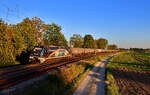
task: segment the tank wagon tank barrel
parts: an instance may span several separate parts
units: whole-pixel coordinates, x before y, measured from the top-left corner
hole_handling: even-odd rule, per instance
[[[97,49],[83,48],[70,48],[70,51],[73,57],[74,56],[83,54],[87,54],[94,53],[94,54],[101,53],[111,53],[119,51],[117,50],[111,50]]]

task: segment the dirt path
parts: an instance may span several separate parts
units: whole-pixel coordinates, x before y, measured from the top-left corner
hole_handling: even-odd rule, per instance
[[[89,73],[87,76],[82,82],[73,94],[74,95],[105,95],[105,81],[104,83],[105,77],[105,69],[107,62],[113,57],[110,57],[108,58],[104,61],[98,62],[95,66]]]

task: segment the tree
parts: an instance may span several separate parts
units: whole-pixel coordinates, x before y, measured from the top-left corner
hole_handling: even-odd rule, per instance
[[[114,45],[108,45],[107,48],[109,50],[114,50],[118,49],[117,45],[113,44]]]
[[[44,35],[44,43],[47,45],[62,46],[67,46],[67,39],[66,41],[65,37],[61,32],[61,27],[54,23],[46,25],[46,31]]]
[[[35,37],[39,45],[41,43],[43,39],[43,35],[45,30],[44,23],[41,19],[37,17],[33,17],[32,20],[32,22],[36,29],[35,33]]]
[[[21,33],[17,31],[17,29],[15,25],[9,25],[7,29],[8,33],[8,35],[10,42],[14,49],[14,54],[15,56],[19,56],[22,52],[24,49],[24,39],[21,35]]]
[[[148,53],[150,53],[150,48],[147,48],[146,51]]]
[[[17,27],[17,32],[21,33],[21,35],[24,39],[24,47],[26,52],[28,52],[32,50],[37,44],[38,46],[38,41],[36,39],[36,34],[37,30],[34,25],[32,21],[28,18],[25,18],[21,23],[17,24],[16,29]]]
[[[105,49],[108,43],[108,40],[103,38],[99,38],[101,39],[98,39],[96,43],[97,43],[97,48],[101,49]]]
[[[82,39],[81,35],[78,34],[74,34],[70,39],[70,44],[71,46],[81,48],[83,45],[83,37]]]
[[[130,48],[130,51],[139,52],[144,52],[146,51],[142,48]]]
[[[25,18],[22,22],[17,24],[16,27],[18,33],[20,33],[19,36],[20,34],[23,38],[24,44],[24,50],[22,51],[20,56],[17,56],[17,60],[21,62],[23,64],[29,63],[28,62],[31,50],[36,46],[38,45],[38,42],[36,34],[38,30],[37,29],[34,24],[33,21],[28,18]]]
[[[84,46],[82,47],[87,48],[95,48],[95,42],[92,36],[93,35],[85,35],[84,40]]]
[[[14,49],[12,43],[11,44],[11,39],[10,35],[11,35],[9,31],[8,30],[8,26],[5,22],[0,19],[0,64],[4,64],[2,65],[7,64],[14,63],[15,61],[14,53]]]
[[[118,50],[123,52],[124,51],[128,51],[128,49],[124,48],[118,48]]]

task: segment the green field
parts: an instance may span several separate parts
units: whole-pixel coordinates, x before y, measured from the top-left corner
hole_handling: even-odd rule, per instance
[[[122,68],[125,69],[131,70],[146,71],[150,71],[150,53],[145,53],[129,52],[124,52],[126,53],[121,53],[111,59],[107,65],[107,81],[109,81],[110,82],[108,86],[107,87],[107,95],[120,95],[119,91],[118,93],[118,88],[116,84],[115,85],[115,80],[112,73],[112,69]]]
[[[149,65],[150,67],[150,54],[146,53],[141,53],[129,52],[127,53],[123,53],[118,55],[113,58],[112,59],[109,63],[108,66],[108,68],[126,68],[134,70],[142,70],[146,71],[144,70],[149,71],[150,69]]]

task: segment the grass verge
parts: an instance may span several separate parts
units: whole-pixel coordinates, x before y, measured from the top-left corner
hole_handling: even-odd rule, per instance
[[[107,87],[106,91],[107,95],[120,95],[122,94],[118,92],[119,89],[115,82],[115,80],[112,73],[112,69],[108,68],[107,69],[107,78],[106,76],[107,81],[105,81],[109,83],[107,83]]]
[[[21,65],[20,62],[16,61],[14,63],[10,63],[4,64],[0,63],[0,68],[5,68],[10,67],[17,66]]]

